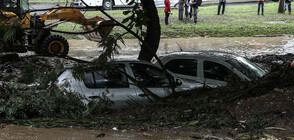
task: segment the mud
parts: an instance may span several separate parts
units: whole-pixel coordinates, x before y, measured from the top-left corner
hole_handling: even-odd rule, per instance
[[[288,53],[290,54],[280,55],[275,55],[271,54],[265,55],[256,56],[251,58],[251,61],[258,64],[263,68],[268,71],[273,70],[281,66],[286,66],[284,67],[290,66],[290,65],[294,60],[294,54]]]
[[[68,128],[53,128],[49,129],[45,128],[26,127],[2,124],[0,131],[0,139],[99,139],[100,136],[104,139],[180,139],[203,138],[209,136],[217,136],[217,138],[232,138],[239,139],[243,138],[250,139],[249,135],[254,132],[258,131],[267,133],[269,135],[257,134],[258,138],[267,138],[271,137],[284,139],[292,136],[294,125],[293,118],[294,82],[293,84],[294,74],[289,62],[294,58],[293,54],[286,55],[266,55],[253,57],[252,60],[264,66],[270,65],[274,62],[278,62],[273,69],[269,68],[269,74],[259,81],[248,83],[240,83],[243,85],[233,85],[223,88],[212,90],[208,89],[201,92],[194,92],[192,96],[183,97],[179,97],[166,102],[161,102],[147,106],[144,109],[136,108],[114,112],[110,112],[96,116],[98,120],[105,118],[115,121],[124,122],[134,122],[123,125],[115,125],[118,131],[113,131],[114,125],[106,121],[104,125],[97,125],[92,128],[77,128],[72,124],[68,124]],[[3,73],[7,68],[11,68],[10,73],[19,76],[18,72],[22,72],[23,68],[26,65],[35,63],[34,67],[43,66],[50,70],[55,68],[61,64],[69,61],[61,58],[36,56],[20,57],[15,54],[1,55],[0,63],[2,76],[8,75]],[[284,129],[286,131],[268,130],[264,128],[276,127]],[[229,98],[229,102],[224,102]],[[9,58],[13,58],[10,62]],[[9,77],[5,78],[9,81]]]
[[[11,54],[1,54],[0,57],[0,81],[8,81],[12,82],[13,80],[17,80],[17,82],[28,84],[37,84],[37,85],[41,84],[40,82],[46,78],[49,78],[50,74],[56,70],[62,70],[63,66],[67,64],[71,64],[75,62],[73,61],[64,59],[64,58],[53,57],[35,56],[34,55],[30,56],[24,56],[22,57],[17,54],[13,53]]]
[[[217,136],[216,138],[252,139],[271,138],[289,139],[293,138],[294,126],[293,116],[294,84],[294,68],[289,65],[294,59],[294,55],[290,54],[293,50],[294,37],[278,37],[276,38],[230,38],[226,40],[219,38],[208,39],[204,38],[195,38],[193,43],[189,43],[189,39],[169,40],[163,43],[159,52],[163,53],[176,50],[177,48],[176,42],[186,50],[201,49],[222,50],[226,50],[241,54],[240,52],[246,52],[248,57],[254,62],[260,65],[269,72],[265,77],[259,80],[248,83],[240,83],[230,84],[226,87],[217,89],[204,89],[200,91],[193,91],[193,94],[188,96],[182,96],[162,102],[152,104],[143,108],[135,108],[119,111],[112,111],[95,116],[98,120],[106,122],[101,126],[95,126],[91,129],[71,127],[72,124],[68,125],[69,128],[53,128],[49,129],[43,128],[25,127],[2,124],[0,131],[0,139],[99,139],[100,136],[104,139],[178,139],[201,138],[208,136]],[[14,78],[19,78],[22,83],[32,74],[39,73],[36,79],[43,78],[42,76],[66,63],[74,63],[62,58],[35,56],[19,56],[15,54],[0,55],[0,80],[9,81]],[[71,48],[70,55],[74,57],[90,60],[96,57],[100,48],[97,48],[95,43],[91,44],[84,40],[69,42],[73,43]],[[133,40],[127,40],[127,47],[122,49],[123,58],[135,58],[138,51],[137,42]],[[123,122],[129,122],[122,125],[115,125],[119,130],[113,132],[114,124],[110,124],[109,120]],[[35,72],[24,76],[22,75],[31,71]],[[274,129],[280,128],[278,130],[268,130],[269,128]],[[37,83],[38,79],[30,82]],[[93,47],[97,53],[92,51]],[[34,70],[27,68],[33,67]],[[263,53],[267,55],[259,55]]]
[[[72,128],[53,128],[49,129],[45,128],[39,128],[20,126],[10,125],[6,125],[2,124],[3,129],[0,129],[0,139],[4,139],[17,140],[21,139],[24,140],[29,140],[33,139],[40,140],[38,139],[47,140],[52,139],[75,140],[95,140],[99,139],[108,140],[119,140],[123,139],[134,140],[139,140],[159,139],[163,140],[165,139],[172,140],[191,139],[188,137],[184,137],[172,135],[171,134],[157,133],[139,132],[134,130],[132,131],[123,130],[119,131],[105,131],[97,129]]]

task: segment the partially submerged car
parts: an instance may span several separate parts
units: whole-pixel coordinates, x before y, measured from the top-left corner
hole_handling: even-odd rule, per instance
[[[156,100],[152,96],[148,96],[136,85],[136,81],[158,96],[163,97],[169,96],[172,92],[171,88],[170,83],[167,76],[163,70],[159,67],[153,64],[148,62],[136,61],[119,61],[113,62],[114,66],[114,69],[90,69],[85,71],[83,79],[74,78],[72,69],[67,69],[59,76],[57,84],[60,87],[65,87],[62,85],[69,85],[66,89],[72,92],[77,93],[84,96],[86,98],[82,101],[87,104],[89,101],[97,99],[106,98],[114,103],[109,106],[115,109],[123,108],[129,105],[131,102],[137,104],[143,104],[152,100]],[[176,78],[172,73],[169,73],[170,79],[173,79],[176,92],[177,91],[182,91],[190,89],[189,85],[186,82]]]
[[[179,52],[174,52],[160,56],[159,57],[167,69],[174,73],[179,77],[184,80],[190,80],[195,82],[193,83],[202,83],[210,87],[225,86],[230,78],[234,77],[242,81],[251,81],[262,77],[267,73],[263,69],[258,66],[247,59],[243,57],[238,56],[234,54],[230,53],[215,51],[183,51]],[[159,62],[154,62],[157,64]]]

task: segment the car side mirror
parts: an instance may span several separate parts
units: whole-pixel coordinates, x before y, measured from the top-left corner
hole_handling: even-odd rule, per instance
[[[178,86],[182,85],[182,81],[180,79],[176,79],[175,82],[176,86]]]

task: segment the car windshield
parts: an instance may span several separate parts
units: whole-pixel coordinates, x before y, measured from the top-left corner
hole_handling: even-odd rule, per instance
[[[266,72],[255,64],[248,60],[242,57],[237,57],[236,59],[226,60],[226,62],[227,62],[237,69],[250,79],[253,80],[261,77],[265,75],[266,73]]]
[[[26,13],[29,9],[29,5],[27,0],[21,0],[20,3],[21,1],[20,7],[22,11],[22,13]]]

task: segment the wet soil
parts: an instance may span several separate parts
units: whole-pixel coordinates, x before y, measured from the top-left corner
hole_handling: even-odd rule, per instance
[[[10,125],[6,125],[2,124],[3,129],[0,129],[0,139],[21,140],[19,139],[26,140],[31,140],[33,139],[38,140],[43,139],[41,140],[53,139],[76,140],[95,140],[99,139],[108,140],[119,140],[123,139],[134,140],[139,140],[160,139],[164,140],[165,139],[173,140],[188,139],[192,139],[188,137],[186,137],[178,136],[170,134],[160,133],[152,133],[141,131],[129,130],[131,131],[124,130],[120,131],[116,130],[108,130],[110,131],[104,130],[95,129],[73,128],[50,128],[52,129],[44,128],[26,127],[22,126]]]
[[[56,70],[62,70],[64,65],[74,63],[74,61],[56,57],[33,56],[28,56],[22,57],[17,54],[13,53],[11,54],[0,54],[0,81],[4,81],[11,82],[14,80],[17,80],[17,82],[25,84],[41,84],[40,82],[46,78],[50,78],[47,76],[53,76],[49,74],[53,72]]]
[[[267,138],[272,137],[284,138],[291,137],[294,131],[293,126],[294,106],[293,102],[294,84],[292,79],[294,78],[294,70],[290,67],[290,63],[294,58],[293,54],[285,55],[266,55],[253,57],[251,60],[260,64],[270,71],[268,75],[257,83],[246,84],[240,87],[233,85],[222,89],[201,91],[202,92],[194,91],[193,95],[185,97],[179,96],[176,100],[170,99],[166,102],[158,103],[147,106],[143,109],[136,108],[129,110],[109,112],[101,116],[99,114],[96,118],[103,118],[108,117],[114,120],[129,121],[131,116],[136,119],[131,120],[135,124],[119,125],[103,125],[103,130],[110,130],[116,126],[120,132],[113,131],[107,132],[97,130],[78,128],[58,128],[48,129],[42,128],[22,127],[10,125],[4,125],[1,130],[1,138],[18,139],[44,139],[48,138],[81,139],[94,139],[100,134],[105,135],[105,139],[173,139],[202,138],[206,136],[216,136],[222,138],[228,137],[235,138],[252,138],[252,135],[259,138],[263,137]],[[56,67],[60,64],[71,61],[61,58],[36,56],[24,57],[19,57],[15,54],[1,55],[1,65],[2,75],[1,80],[10,80],[6,76],[15,72],[22,72],[23,68],[28,62],[43,66],[48,67],[48,70]],[[146,120],[147,125],[137,126],[142,120]],[[273,69],[267,65],[276,65]],[[209,99],[209,101],[203,101],[198,99]],[[206,114],[207,117],[200,116]],[[231,100],[225,102],[228,98]],[[19,73],[13,76],[20,75]]]
[[[169,98],[161,102],[153,103],[143,108],[133,107],[129,109],[117,111],[108,111],[103,114],[96,114],[95,119],[102,123],[92,125],[88,124],[91,128],[78,128],[73,123],[66,125],[67,127],[74,126],[71,128],[54,128],[48,129],[44,128],[24,127],[2,124],[0,131],[0,138],[5,139],[95,139],[100,136],[106,139],[178,139],[201,138],[211,138],[255,139],[268,138],[293,139],[294,135],[294,80],[294,68],[289,65],[294,59],[294,54],[276,55],[261,55],[250,58],[252,61],[257,63],[270,72],[263,79],[249,83],[234,82],[226,87],[215,89],[205,89],[188,92],[184,94]],[[35,68],[39,74],[34,78],[39,79],[57,68],[61,68],[62,64],[68,63],[72,64],[75,61],[62,58],[38,56],[28,56],[20,57],[16,54],[6,54],[0,56],[0,72],[1,81],[10,81],[17,76],[20,83],[27,84],[34,83],[38,83],[38,79],[27,83],[24,75],[31,70],[31,67]],[[111,131],[114,129],[119,131]]]

